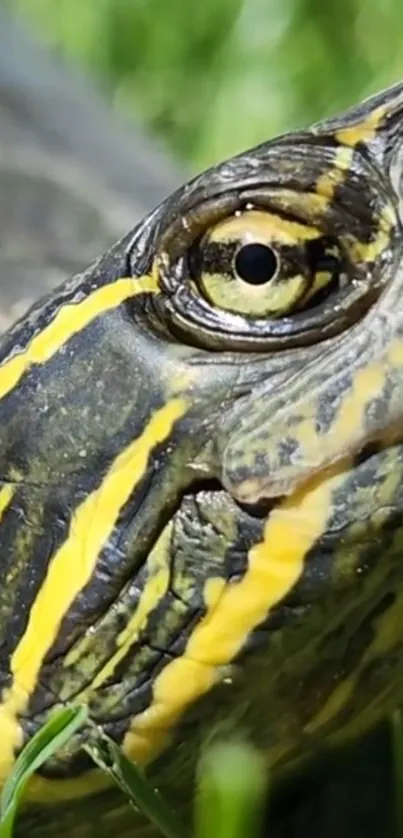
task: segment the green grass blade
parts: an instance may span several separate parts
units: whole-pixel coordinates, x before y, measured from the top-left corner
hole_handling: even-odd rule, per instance
[[[138,766],[126,757],[118,746],[104,734],[98,731],[95,740],[84,747],[98,766],[108,773],[117,785],[125,794],[132,806],[146,816],[161,832],[167,838],[190,838],[189,834],[177,816],[173,811],[159,791],[155,789]]]
[[[11,838],[14,822],[19,804],[29,779],[54,753],[60,749],[85,722],[87,718],[87,711],[85,707],[69,707],[57,711],[52,716],[23,749],[16,762],[14,767],[5,784],[0,799],[0,838]]]
[[[200,764],[198,791],[196,801],[196,838],[256,838],[261,835],[267,792],[267,770],[263,759],[258,752],[247,744],[229,743],[215,746],[208,751]]]

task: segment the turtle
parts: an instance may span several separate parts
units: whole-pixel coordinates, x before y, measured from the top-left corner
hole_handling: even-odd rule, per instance
[[[403,594],[402,549],[403,468],[402,419],[403,377],[401,142],[403,127],[403,84],[396,84],[337,117],[273,139],[209,169],[175,190],[91,265],[33,304],[5,333],[0,342],[0,674],[0,777],[4,783],[20,751],[57,708],[85,704],[92,724],[113,739],[183,813],[188,811],[200,756],[211,742],[241,738],[255,745],[278,786],[305,771],[323,753],[335,753],[366,736],[403,703]],[[152,836],[154,831],[112,791],[82,746],[92,734],[84,727],[32,779],[21,835]]]

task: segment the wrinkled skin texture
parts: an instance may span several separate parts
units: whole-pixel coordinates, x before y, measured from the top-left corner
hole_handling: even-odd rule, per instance
[[[323,749],[355,740],[401,703],[402,571],[403,448],[401,441],[403,366],[400,176],[403,93],[400,85],[339,119],[272,141],[206,173],[174,194],[90,269],[35,307],[5,335],[0,348],[0,525],[2,585],[0,589],[1,773],[6,776],[19,749],[55,707],[68,702],[87,702],[92,719],[139,761],[179,807],[188,801],[199,752],[210,738],[240,735],[256,743],[280,782]],[[251,317],[215,306],[201,294],[187,257],[209,229],[240,212],[248,225],[251,211],[268,218],[284,249],[295,235],[300,254],[306,235],[331,237],[343,254],[343,283],[329,282],[326,292],[282,316]],[[109,793],[94,797],[100,783],[81,747],[83,733],[49,764],[33,783],[25,828],[33,836],[54,829],[83,836],[133,834],[133,815]]]

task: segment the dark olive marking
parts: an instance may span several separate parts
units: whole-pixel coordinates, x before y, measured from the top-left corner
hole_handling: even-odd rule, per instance
[[[342,266],[341,256],[337,253],[331,252],[331,248],[339,250],[337,242],[333,241],[329,238],[325,237],[321,237],[306,243],[306,248],[307,260],[313,275],[319,272],[328,272],[332,274],[340,273]]]

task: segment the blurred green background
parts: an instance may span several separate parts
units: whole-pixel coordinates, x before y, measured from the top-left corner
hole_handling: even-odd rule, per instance
[[[275,133],[301,126],[338,110],[403,77],[403,4],[398,0],[7,0],[8,4],[67,56],[103,80],[114,104],[144,121],[152,132],[162,139],[177,158],[196,170],[265,139]]]

